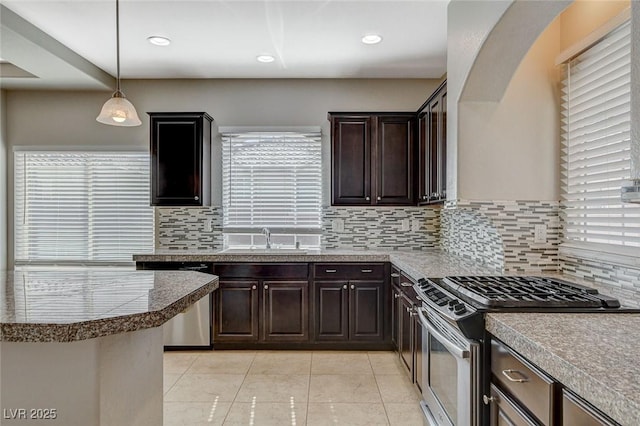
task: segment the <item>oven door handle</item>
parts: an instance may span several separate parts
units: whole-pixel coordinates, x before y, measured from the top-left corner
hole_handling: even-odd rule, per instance
[[[424,315],[423,310],[418,308],[417,310],[418,316],[423,327],[425,327],[429,333],[433,335],[448,351],[458,358],[465,359],[470,357],[470,352],[459,347],[450,342],[439,330],[432,325],[428,318]]]

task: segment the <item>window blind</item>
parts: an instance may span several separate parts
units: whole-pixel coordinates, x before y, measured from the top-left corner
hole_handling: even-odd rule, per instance
[[[621,203],[620,189],[630,177],[630,40],[630,23],[627,22],[610,33],[599,42],[567,63],[562,84],[562,169],[564,236],[566,241],[601,250],[618,247],[640,247],[640,207]]]
[[[147,252],[153,249],[153,211],[149,203],[149,153],[130,152],[51,152],[16,151],[14,155],[15,264],[34,263],[111,263],[132,262],[132,253]]]
[[[224,217],[223,224],[227,232],[235,228],[259,231],[263,226],[274,230],[285,228],[298,233],[306,231],[319,232],[321,224],[321,188],[322,184],[321,163],[321,133],[273,132],[223,133],[223,195]]]

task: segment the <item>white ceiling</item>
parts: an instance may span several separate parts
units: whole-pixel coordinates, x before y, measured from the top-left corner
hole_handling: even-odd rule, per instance
[[[446,72],[446,12],[448,0],[377,1],[373,0],[297,0],[282,1],[206,0],[194,1],[120,0],[121,72],[123,78],[438,78]],[[115,1],[93,0],[2,0],[3,5],[86,60],[110,74],[115,76]],[[14,52],[3,43],[2,57],[28,72],[39,76],[39,70],[29,68],[30,61],[19,58],[31,53],[21,49],[22,54]],[[145,40],[153,34],[170,37],[173,43],[167,47],[153,46]],[[360,40],[364,34],[379,33],[384,39],[379,45],[364,45]],[[270,54],[276,57],[276,62],[266,64],[257,62],[256,55]]]

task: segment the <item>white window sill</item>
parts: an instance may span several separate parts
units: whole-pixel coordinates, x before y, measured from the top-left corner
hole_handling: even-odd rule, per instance
[[[640,248],[632,247],[614,247],[603,244],[591,244],[587,247],[576,243],[562,243],[559,248],[559,254],[570,256],[587,260],[597,261],[627,267],[640,268]]]

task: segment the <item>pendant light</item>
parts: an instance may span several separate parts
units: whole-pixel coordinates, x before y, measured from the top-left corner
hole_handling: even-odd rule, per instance
[[[110,99],[105,102],[99,115],[96,120],[101,123],[116,126],[124,126],[128,127],[141,125],[141,121],[132,103],[127,100],[120,87],[120,54],[119,31],[119,0],[116,0],[116,47],[117,65],[116,90]]]

